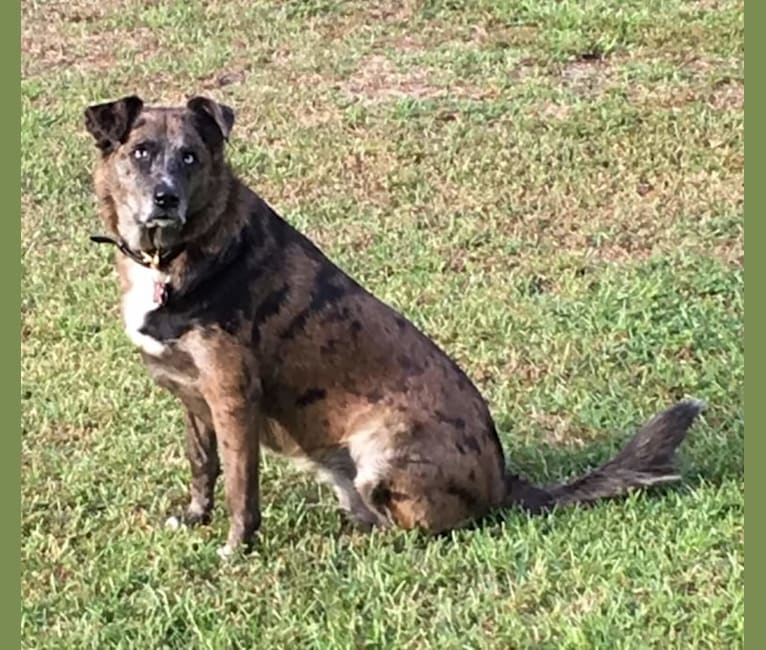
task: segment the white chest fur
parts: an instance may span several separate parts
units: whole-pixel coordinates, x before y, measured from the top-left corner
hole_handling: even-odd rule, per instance
[[[166,348],[162,342],[140,332],[147,314],[161,306],[155,300],[155,286],[158,281],[164,282],[168,279],[158,271],[140,265],[131,261],[128,265],[128,289],[123,297],[122,303],[124,323],[129,339],[146,353],[153,356],[161,356]]]

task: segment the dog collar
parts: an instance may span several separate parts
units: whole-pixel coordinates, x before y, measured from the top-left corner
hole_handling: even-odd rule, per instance
[[[130,248],[122,238],[117,238],[106,235],[101,235],[95,234],[90,236],[90,240],[95,243],[109,243],[114,245],[125,255],[137,263],[145,267],[158,270],[163,266],[167,265],[181,253],[182,248],[177,248],[162,250],[157,250],[152,254],[142,251],[136,251]]]
[[[109,243],[114,245],[125,255],[140,265],[150,269],[155,272],[153,301],[160,306],[164,305],[168,298],[169,288],[169,281],[161,279],[160,267],[167,265],[180,254],[182,248],[169,249],[162,251],[157,250],[152,254],[142,251],[136,251],[130,248],[122,238],[116,238],[106,235],[99,235],[95,234],[90,236],[90,240],[96,243]]]

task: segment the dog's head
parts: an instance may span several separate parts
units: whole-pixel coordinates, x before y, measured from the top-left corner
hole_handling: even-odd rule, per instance
[[[145,107],[140,97],[130,96],[112,102],[90,106],[85,112],[85,125],[102,153],[97,175],[97,191],[113,212],[113,228],[133,249],[146,250],[170,247],[182,241],[185,234],[194,229],[194,216],[204,212],[215,193],[211,185],[219,180],[225,168],[223,149],[234,122],[234,113],[230,108],[205,97],[194,97],[183,107]]]

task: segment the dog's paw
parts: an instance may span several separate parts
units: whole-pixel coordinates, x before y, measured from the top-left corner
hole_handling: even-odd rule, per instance
[[[209,512],[199,510],[191,506],[185,512],[182,519],[182,523],[190,527],[200,526],[209,524],[211,520],[211,516]]]
[[[257,535],[254,535],[253,537],[247,540],[239,541],[233,541],[229,540],[226,544],[218,548],[216,552],[219,558],[224,561],[230,561],[236,558],[242,558],[250,554],[254,551],[257,541]]]
[[[202,511],[190,505],[182,514],[169,516],[165,521],[165,527],[170,530],[175,531],[209,524],[211,520],[211,516],[209,512]]]
[[[221,560],[225,562],[232,560],[239,551],[238,547],[235,547],[227,543],[217,549],[216,553]]]
[[[171,516],[166,519],[165,524],[166,528],[172,531],[176,531],[184,527],[184,523],[179,517]]]

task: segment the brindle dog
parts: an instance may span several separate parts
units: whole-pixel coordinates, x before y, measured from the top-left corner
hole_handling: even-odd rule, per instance
[[[622,495],[634,488],[677,480],[673,454],[703,405],[696,401],[682,401],[646,423],[614,459],[577,481],[536,488],[508,470],[491,415],[481,394],[458,366],[412,323],[359,286],[234,175],[224,157],[224,148],[235,119],[231,108],[197,96],[182,107],[146,107],[138,97],[131,96],[90,107],[85,111],[86,125],[100,150],[94,176],[102,220],[110,235],[94,239],[116,243],[125,327],[157,383],[173,392],[184,404],[191,475],[191,500],[184,518],[189,523],[208,522],[213,504],[214,485],[222,464],[231,527],[222,555],[252,542],[260,524],[259,455],[261,446],[310,466],[333,485],[342,509],[362,526],[396,526],[438,533],[463,525],[495,509],[515,504],[529,511]]]

